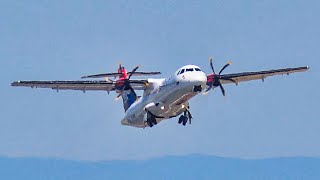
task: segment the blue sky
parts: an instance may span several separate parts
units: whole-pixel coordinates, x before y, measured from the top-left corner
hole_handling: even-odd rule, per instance
[[[126,1],[122,0],[112,1],[9,1],[5,0],[0,2],[0,71],[1,75],[0,92],[0,107],[1,111],[0,130],[0,156],[47,157],[80,160],[141,159],[172,155],[204,154],[227,157],[250,158],[258,158],[292,156],[320,156],[319,132],[320,126],[318,107],[319,93],[319,59],[320,23],[319,2],[314,0],[252,1]],[[15,80],[76,80],[83,75],[115,71],[120,60],[129,69],[138,64],[142,65],[141,70],[162,71],[164,77],[170,75],[181,66],[188,64],[197,64],[210,74],[208,59],[212,54],[216,68],[221,67],[231,58],[234,64],[224,72],[228,73],[308,65],[312,68],[306,73],[268,78],[265,83],[259,81],[243,83],[238,87],[231,85],[225,86],[228,98],[223,98],[220,92],[216,91],[206,96],[200,96],[191,101],[191,109],[195,118],[193,126],[183,127],[177,124],[177,119],[169,120],[152,129],[136,129],[119,125],[123,115],[122,103],[114,101],[115,94],[109,96],[102,92],[80,92],[25,89],[9,87],[10,83]]]

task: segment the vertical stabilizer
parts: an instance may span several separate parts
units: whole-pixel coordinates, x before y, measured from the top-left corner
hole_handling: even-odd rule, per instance
[[[123,102],[123,106],[125,111],[126,112],[130,107],[138,98],[137,94],[133,91],[130,90],[125,92],[122,95]]]

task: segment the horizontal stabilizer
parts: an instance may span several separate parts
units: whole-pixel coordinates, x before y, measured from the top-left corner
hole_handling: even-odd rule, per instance
[[[82,79],[89,78],[105,78],[114,77],[118,77],[122,75],[121,73],[104,73],[106,74],[102,74],[90,75],[81,77]],[[160,72],[133,72],[135,73],[131,76],[144,76],[159,75],[162,73]],[[129,76],[133,73],[131,72],[127,72],[128,76]]]

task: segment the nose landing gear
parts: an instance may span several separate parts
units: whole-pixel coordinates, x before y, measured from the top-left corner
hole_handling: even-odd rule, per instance
[[[193,91],[193,92],[198,93],[202,92],[203,89],[201,85],[197,86],[194,86]]]

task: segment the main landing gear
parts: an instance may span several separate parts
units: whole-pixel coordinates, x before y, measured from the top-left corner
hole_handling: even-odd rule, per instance
[[[146,122],[149,127],[153,127],[153,126],[158,124],[156,120],[156,118],[153,114],[148,111],[147,114],[147,121]]]
[[[146,109],[147,115],[147,121],[145,123],[146,128],[147,126],[152,127],[158,124],[157,120],[156,119],[156,118],[161,119],[165,118],[164,117],[158,116],[155,115]]]
[[[193,118],[189,110],[187,108],[184,112],[184,114],[180,116],[178,123],[184,125],[182,126],[186,126],[187,122],[188,122],[188,120],[190,125]]]

